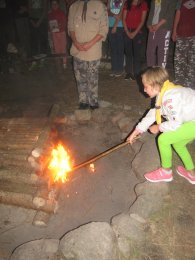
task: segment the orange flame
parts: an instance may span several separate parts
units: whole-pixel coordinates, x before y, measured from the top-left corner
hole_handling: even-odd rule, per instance
[[[90,170],[94,173],[95,171],[95,166],[92,162],[89,166]]]
[[[71,171],[71,168],[70,157],[68,153],[61,144],[58,144],[56,149],[53,149],[51,155],[51,160],[49,163],[48,168],[52,173],[53,177],[53,181],[56,182],[60,180],[64,183],[66,180],[67,182],[67,173]]]

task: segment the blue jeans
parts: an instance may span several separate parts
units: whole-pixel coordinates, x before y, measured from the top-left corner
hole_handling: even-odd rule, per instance
[[[126,73],[130,73],[135,76],[139,75],[140,71],[141,73],[142,57],[142,50],[140,49],[144,48],[144,43],[143,34],[144,33],[140,32],[132,39],[129,38],[125,32],[124,40],[125,46],[126,64]]]
[[[113,72],[115,73],[119,73],[123,72],[124,60],[124,38],[123,31],[124,31],[123,27],[117,27],[117,29],[116,33],[111,33],[112,28],[109,28],[109,41],[111,53],[111,67]]]

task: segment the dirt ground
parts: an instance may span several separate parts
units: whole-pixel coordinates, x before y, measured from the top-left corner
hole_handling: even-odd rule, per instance
[[[0,253],[0,259],[6,259],[6,255],[10,254],[14,248],[27,241],[44,237],[58,238],[68,231],[91,221],[109,221],[112,216],[128,209],[131,204],[135,199],[134,186],[140,181],[131,173],[129,160],[132,154],[125,148],[98,162],[97,167],[97,172],[93,175],[84,169],[80,170],[70,183],[65,186],[60,199],[61,206],[58,214],[51,218],[49,227],[42,229],[30,226],[34,215],[33,211],[26,210],[9,206],[0,205]],[[1,93],[0,118],[24,117],[43,117],[47,115],[49,110],[53,104],[58,103],[62,106],[61,114],[74,111],[78,106],[77,92],[70,59],[69,68],[62,73],[57,72],[53,60],[47,60],[43,68],[37,71],[29,72],[25,66],[21,67],[17,73],[0,75]],[[195,216],[195,195],[193,186],[177,177],[175,182],[170,187],[170,192],[161,210],[154,214],[149,221],[159,228],[150,233],[150,244],[143,249],[138,248],[134,259],[152,259],[195,260]],[[83,126],[73,132],[69,129],[59,128],[60,135],[67,144],[71,148],[76,160],[81,161],[121,142],[120,135],[117,129],[111,129],[109,123],[103,126],[93,125]],[[150,100],[141,93],[135,82],[131,81],[126,81],[122,78],[110,78],[108,69],[102,68],[100,72],[99,93],[100,100],[105,100],[117,105],[131,105],[131,117],[135,124],[150,105]]]

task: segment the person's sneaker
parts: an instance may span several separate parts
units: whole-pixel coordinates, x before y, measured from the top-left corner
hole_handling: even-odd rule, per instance
[[[178,166],[177,169],[177,173],[181,176],[188,180],[191,184],[195,184],[195,176],[193,176],[188,172],[190,171],[187,171],[184,167],[180,166]]]
[[[127,73],[124,79],[127,80],[135,80],[135,78],[131,73]]]
[[[30,68],[29,66],[29,71],[37,70],[39,68],[39,64],[35,61],[34,60],[31,64]]]
[[[43,68],[45,65],[45,59],[41,59],[38,65],[39,68]]]
[[[97,103],[93,105],[90,105],[90,107],[92,110],[97,109],[99,108],[99,104]]]
[[[170,174],[164,172],[162,168],[160,168],[158,169],[153,171],[145,174],[144,176],[148,181],[153,182],[169,182],[173,180],[172,172],[172,170]]]
[[[123,74],[123,72],[118,72],[120,73],[116,73],[115,72],[114,77],[121,77]]]
[[[79,105],[79,109],[82,110],[89,109],[89,104],[85,103],[80,103]]]
[[[9,43],[7,47],[7,52],[10,53],[17,54],[18,52],[18,50],[13,43]]]

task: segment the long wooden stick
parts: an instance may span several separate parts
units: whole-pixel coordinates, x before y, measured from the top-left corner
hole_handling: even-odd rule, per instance
[[[78,165],[74,166],[72,170],[71,171],[71,172],[79,169],[80,168],[81,168],[89,164],[94,162],[99,159],[115,151],[116,150],[121,148],[129,144],[128,142],[125,142],[121,143],[105,151],[90,159]]]

